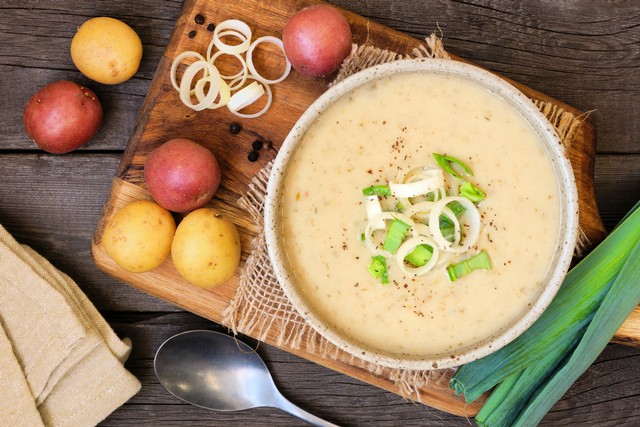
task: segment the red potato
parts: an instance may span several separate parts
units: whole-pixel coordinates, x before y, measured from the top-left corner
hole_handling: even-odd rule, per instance
[[[328,5],[315,5],[300,10],[289,19],[283,31],[283,41],[285,53],[294,68],[300,73],[307,76],[316,77],[326,76],[336,71],[340,66],[343,60],[349,55],[352,45],[352,34],[348,22],[338,10]]]
[[[103,114],[102,106],[95,93],[85,87],[73,82],[61,80],[49,84],[34,94],[25,107],[23,121],[26,132],[38,147],[50,153],[59,154],[70,152],[87,143],[96,133],[102,124]]]
[[[153,198],[158,204],[168,210],[182,213],[191,211],[204,206],[212,199],[220,183],[221,175],[218,163],[214,155],[206,148],[191,140],[179,138],[170,140],[152,151],[146,159],[144,170],[145,180]]]

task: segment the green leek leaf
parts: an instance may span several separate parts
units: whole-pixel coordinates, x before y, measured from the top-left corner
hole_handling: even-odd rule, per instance
[[[447,207],[453,212],[456,217],[460,217],[466,210],[466,209],[462,204],[457,201],[453,201],[449,203],[448,202]]]
[[[416,267],[420,267],[426,264],[431,258],[433,253],[433,249],[428,245],[423,244],[416,246],[414,250],[403,259]]]
[[[460,368],[452,379],[450,384],[457,394],[464,393],[466,402],[471,402],[508,377],[524,370],[560,344],[576,341],[590,323],[609,291],[632,251],[640,239],[640,209],[635,209],[607,238],[568,273],[559,291],[549,306],[536,322],[519,337],[503,348],[483,358],[465,365]],[[632,296],[638,286],[630,286],[618,290],[621,295]]]
[[[382,197],[391,196],[391,191],[389,186],[387,185],[373,185],[362,190],[363,195],[368,196],[377,196]]]
[[[377,279],[381,279],[381,283],[385,284],[389,282],[386,258],[382,256],[378,255],[372,257],[372,261],[367,270]]]
[[[459,278],[469,274],[475,270],[480,269],[487,270],[491,270],[492,267],[490,259],[486,251],[482,250],[477,254],[472,257],[455,264],[453,264],[447,267],[447,272],[449,277],[452,282],[457,280]]]
[[[459,190],[460,195],[470,200],[471,202],[476,203],[483,201],[486,197],[486,193],[480,189],[469,182],[465,181],[464,183],[460,185]]]
[[[454,165],[456,165],[462,169],[464,173],[473,177],[473,173],[469,167],[464,163],[458,159],[451,156],[434,153],[433,152],[433,156],[439,166],[445,171],[451,175],[459,179],[465,179],[454,169]]]
[[[516,421],[515,426],[535,426],[572,385],[589,367],[597,358],[626,319],[640,303],[640,238],[624,264],[618,275],[587,328],[579,343],[564,366],[554,374],[552,378],[541,388]]]
[[[385,240],[383,244],[383,248],[392,254],[395,254],[398,249],[401,245],[404,240],[407,233],[411,227],[410,225],[396,218],[394,219],[389,227]]]

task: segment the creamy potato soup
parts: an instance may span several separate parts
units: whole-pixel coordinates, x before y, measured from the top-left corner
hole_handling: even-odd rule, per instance
[[[369,348],[392,354],[419,355],[448,355],[481,342],[511,325],[539,296],[558,241],[560,214],[559,193],[551,162],[532,127],[504,100],[478,84],[460,77],[433,73],[411,72],[375,80],[354,90],[327,108],[306,134],[303,142],[290,160],[284,181],[280,212],[282,227],[279,231],[292,279],[306,303],[321,318],[342,335]],[[362,238],[368,219],[363,200],[363,189],[376,184],[385,184],[417,167],[437,168],[433,153],[447,154],[464,162],[473,173],[469,180],[486,193],[486,198],[477,204],[481,225],[478,240],[469,251],[444,257],[429,273],[416,277],[404,273],[391,259],[387,259],[388,283],[384,284],[369,271],[373,254]],[[491,261],[491,270],[478,269],[451,282],[446,267],[471,256],[481,250],[486,251]],[[448,190],[456,193],[455,187],[449,183]]]

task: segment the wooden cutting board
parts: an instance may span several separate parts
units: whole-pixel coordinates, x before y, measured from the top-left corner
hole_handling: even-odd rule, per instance
[[[162,58],[115,178],[92,244],[92,254],[97,265],[106,272],[133,286],[220,324],[223,311],[234,294],[238,283],[237,276],[224,285],[212,290],[205,290],[189,285],[178,274],[170,259],[151,272],[134,274],[122,270],[106,255],[101,240],[104,227],[115,211],[131,201],[150,198],[143,176],[143,166],[149,152],[171,138],[184,137],[198,141],[212,150],[219,161],[223,174],[221,186],[211,204],[225,213],[237,225],[241,235],[243,250],[242,262],[246,260],[252,239],[258,231],[248,214],[237,206],[237,201],[257,172],[277,154],[277,150],[289,131],[302,113],[328,86],[329,80],[305,78],[294,72],[283,82],[273,87],[274,101],[270,110],[259,119],[239,119],[224,109],[197,113],[183,106],[169,79],[169,72],[173,59],[184,50],[206,51],[212,33],[207,31],[207,25],[229,19],[241,19],[248,23],[254,33],[254,39],[264,35],[280,36],[288,17],[304,6],[319,2],[314,0],[285,0],[270,2],[251,0],[228,2],[220,0],[186,0],[168,45]],[[579,130],[569,153],[578,184],[580,203],[580,225],[593,244],[603,239],[605,231],[596,206],[593,185],[593,171],[595,151],[595,130],[592,123],[585,119]],[[371,45],[408,55],[420,41],[344,10],[353,32],[355,43]],[[471,416],[476,413],[482,402],[467,406],[443,384],[426,387],[421,392],[421,402],[455,414]],[[392,382],[350,365],[294,349],[284,345],[282,349],[393,392],[399,392]],[[640,309],[616,334],[615,341],[640,346]],[[516,82],[512,82],[529,97],[553,103],[577,115],[582,112]],[[246,159],[255,139],[271,143],[272,149],[260,151],[259,161],[252,163]],[[282,67],[280,55],[273,55],[261,58],[261,70]],[[230,133],[229,127],[232,122],[241,123],[242,131],[237,134]],[[197,13],[205,16],[205,23],[199,26],[194,19]],[[269,336],[266,341],[275,346],[275,337]],[[195,30],[195,37],[188,36]]]

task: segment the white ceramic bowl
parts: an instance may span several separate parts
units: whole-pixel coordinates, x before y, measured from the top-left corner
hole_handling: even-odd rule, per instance
[[[388,367],[410,369],[430,369],[457,366],[485,356],[509,343],[527,329],[543,312],[556,294],[568,269],[573,254],[577,236],[578,218],[578,205],[577,192],[573,172],[561,142],[552,126],[529,99],[514,87],[493,74],[474,66],[451,60],[418,59],[397,61],[369,68],[350,77],[332,87],[314,102],[300,118],[284,142],[276,158],[270,178],[265,206],[265,217],[266,239],[271,260],[280,283],[291,302],[304,319],[323,336],[340,348],[362,359]],[[478,344],[459,352],[454,357],[397,355],[379,352],[363,346],[332,329],[307,306],[288,270],[279,238],[279,210],[283,179],[290,157],[304,140],[305,133],[326,108],[339,98],[361,85],[386,76],[415,71],[453,75],[474,81],[503,98],[526,119],[537,133],[552,163],[560,191],[561,207],[561,229],[556,252],[547,276],[546,286],[527,312],[507,329]]]

